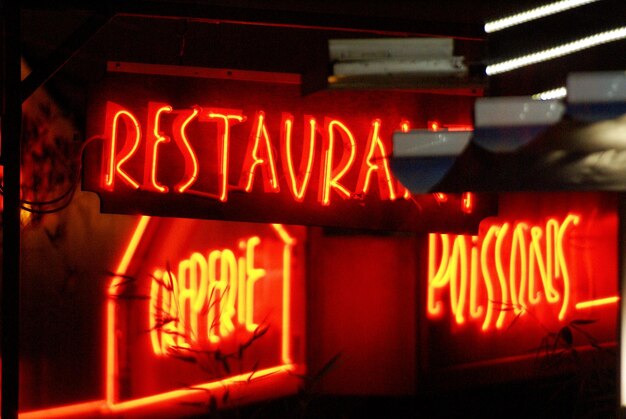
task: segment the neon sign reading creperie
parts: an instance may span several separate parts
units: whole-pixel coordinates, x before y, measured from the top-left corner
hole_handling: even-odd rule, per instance
[[[260,267],[255,259],[256,247],[261,244],[261,238],[257,236],[239,240],[238,250],[216,249],[207,253],[193,252],[189,258],[179,262],[175,272],[159,268],[153,273],[151,286],[149,318],[153,351],[158,355],[167,355],[172,348],[188,348],[203,344],[218,344],[220,340],[233,334],[237,327],[254,333],[258,326],[254,314],[254,306],[255,284],[266,276],[266,269]]]
[[[294,138],[295,117],[287,112],[271,116],[271,129],[268,115],[261,109],[253,115],[244,114],[242,110],[207,106],[176,109],[167,103],[148,102],[146,117],[142,118],[134,111],[109,100],[106,104],[103,153],[100,179],[102,189],[111,192],[119,189],[142,190],[159,194],[174,193],[207,196],[226,203],[229,198],[229,190],[236,189],[250,194],[260,178],[264,193],[276,193],[286,188],[295,202],[302,202],[312,189],[316,190],[316,201],[323,206],[329,206],[334,199],[360,199],[371,192],[375,176],[378,184],[377,193],[381,200],[395,200],[399,198],[409,198],[410,194],[392,175],[388,161],[389,151],[381,137],[381,118],[370,119],[368,138],[358,141],[350,126],[338,119],[326,116],[322,119],[309,115],[303,115],[302,138]],[[247,145],[238,179],[230,180],[233,141],[240,145],[244,141]],[[167,161],[174,158],[183,162],[176,180],[163,181],[168,173]],[[247,123],[248,139],[236,138],[232,135],[233,128]],[[190,128],[193,124],[198,132],[198,123],[203,127],[206,138],[192,138]],[[205,167],[218,168],[211,173],[211,188],[206,187],[208,172]],[[409,122],[403,119],[395,129],[409,130]],[[213,148],[201,156],[197,149],[208,147],[209,137]],[[127,167],[138,161],[143,170],[134,172]],[[295,143],[302,144],[296,156]],[[275,127],[278,120],[280,124],[277,137]]]
[[[301,293],[304,269],[301,265],[305,228],[278,224],[229,223],[182,218],[141,216],[115,271],[118,275],[109,284],[106,311],[106,402],[117,409],[145,406],[161,401],[174,404],[189,401],[200,388],[218,398],[225,393],[224,402],[231,394],[247,395],[257,392],[256,383],[278,391],[282,385],[277,378],[303,372],[303,300]],[[132,383],[132,388],[127,391],[126,383]]]

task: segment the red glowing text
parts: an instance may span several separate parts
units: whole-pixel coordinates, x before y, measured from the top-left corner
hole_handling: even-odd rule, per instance
[[[490,223],[484,233],[477,236],[438,234],[429,234],[429,251],[427,305],[427,314],[430,319],[444,315],[443,293],[449,294],[449,311],[455,323],[461,325],[467,322],[479,322],[483,331],[504,328],[506,317],[522,314],[524,310],[537,305],[554,305],[559,320],[564,320],[572,306],[570,271],[565,249],[565,244],[570,234],[580,224],[581,216],[571,213],[561,219],[550,218],[544,224],[536,225],[525,222],[510,222]]]
[[[266,270],[259,266],[255,256],[255,251],[261,240],[257,235],[240,241],[236,250],[227,249],[213,250],[206,253],[193,252],[188,259],[180,261],[174,271],[159,269],[154,270],[151,287],[149,321],[153,352],[158,355],[167,355],[171,349],[180,349],[219,343],[221,339],[231,336],[237,328],[254,332],[258,326],[256,322],[254,310],[255,285],[266,276]]]
[[[104,142],[101,175],[101,187],[108,192],[121,188],[163,193],[186,193],[212,197],[226,203],[230,190],[238,190],[250,193],[262,186],[264,193],[278,193],[285,187],[295,202],[302,202],[315,181],[316,201],[324,206],[330,205],[333,199],[361,198],[371,192],[372,183],[376,177],[378,197],[383,200],[407,199],[410,194],[392,175],[388,160],[390,153],[388,142],[381,140],[381,119],[375,118],[371,121],[368,138],[357,141],[352,129],[339,119],[326,117],[321,121],[310,115],[304,115],[302,140],[293,136],[294,118],[290,113],[283,113],[280,121],[271,120],[262,110],[253,115],[244,115],[242,110],[234,109],[195,107],[188,109],[175,109],[167,103],[149,102],[145,121],[132,111],[114,102],[107,102],[105,116]],[[232,137],[233,127],[250,120],[246,151],[240,164],[239,179],[231,179],[229,170],[233,163],[231,154],[233,142],[241,143],[242,139]],[[180,162],[175,180],[171,179],[171,167],[166,166],[174,157]],[[403,120],[396,129],[408,129],[408,122]],[[295,142],[303,144],[299,152],[294,151]],[[314,170],[320,173],[316,181],[311,175]],[[360,144],[365,144],[363,151],[358,149]],[[277,127],[280,135],[272,134]],[[131,169],[139,164],[141,170]]]

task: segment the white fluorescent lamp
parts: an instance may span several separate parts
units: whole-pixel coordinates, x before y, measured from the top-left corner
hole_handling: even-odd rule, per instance
[[[563,0],[521,12],[516,14],[492,21],[486,23],[484,29],[486,33],[491,33],[527,22],[558,13],[584,5],[598,1],[599,0]]]
[[[451,57],[453,53],[453,38],[446,38],[415,37],[413,38],[369,38],[347,39],[331,39],[328,41],[329,57],[330,61],[338,61],[342,62],[351,61],[361,61],[395,59],[406,59],[422,57],[438,57],[440,58]]]
[[[606,43],[624,39],[626,38],[626,26],[599,33],[548,49],[511,59],[487,66],[485,70],[486,74],[490,76],[499,74],[513,70],[522,67],[556,58]]]
[[[368,61],[339,62],[334,64],[333,71],[335,76],[355,76],[378,75],[399,75],[404,74],[419,75],[448,76],[461,75],[467,73],[467,67],[464,65],[462,57],[441,58],[428,58],[409,59],[396,59]]]
[[[393,150],[391,164],[394,174],[399,181],[413,193],[424,193],[431,192],[433,187],[440,182],[453,165],[457,158],[469,144],[472,131],[446,131],[412,130],[408,132],[394,132],[392,137],[393,141]]]
[[[328,44],[330,60],[333,64],[333,77],[386,76],[400,75],[405,76],[459,76],[467,73],[467,68],[463,62],[463,57],[453,56],[454,42],[453,38],[442,38],[417,37],[413,38],[370,38],[348,39],[331,39]]]
[[[532,100],[545,100],[564,99],[567,95],[567,90],[564,86],[538,93],[531,96]]]
[[[581,72],[569,74],[567,79],[568,99],[568,111],[573,117],[587,121],[595,121],[613,118],[626,114],[626,71],[599,71],[595,72]]]
[[[478,98],[475,102],[475,127],[472,142],[487,150],[495,153],[512,152],[528,144],[546,129],[561,119],[565,111],[565,105],[558,100],[550,100],[538,101],[526,96],[517,96],[515,97],[488,97]]]

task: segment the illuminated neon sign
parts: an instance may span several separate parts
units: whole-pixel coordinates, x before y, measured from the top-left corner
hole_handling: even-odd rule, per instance
[[[174,417],[206,413],[207,404],[214,400],[211,408],[232,407],[296,393],[302,384],[298,377],[305,373],[304,358],[304,300],[303,289],[305,228],[294,226],[224,222],[141,216],[137,222],[107,288],[104,335],[105,351],[102,400],[53,407],[19,414],[26,418],[118,416],[161,416]]]
[[[263,225],[224,223],[199,220],[175,219],[152,220],[148,217],[142,217],[118,269],[121,274],[110,283],[107,317],[106,401],[119,408],[134,407],[166,400],[181,389],[181,383],[198,388],[214,388],[217,382],[223,389],[233,386],[246,387],[242,383],[269,376],[288,375],[302,369],[302,346],[294,347],[294,339],[301,343],[303,338],[301,287],[303,267],[296,264],[302,261],[300,245],[304,238],[301,229],[287,228],[281,225]]]
[[[610,354],[617,343],[617,323],[620,309],[618,253],[618,194],[590,192],[500,193],[498,215],[483,219],[474,234],[429,233],[423,237],[425,247],[420,294],[421,313],[425,321],[419,335],[424,337],[426,357],[421,360],[428,388],[449,388],[451,381],[468,387],[478,382],[507,382],[544,374],[561,373],[569,367],[569,356],[594,357],[600,348]],[[549,370],[544,367],[561,366]]]
[[[141,189],[161,193],[172,191],[215,197],[223,202],[228,201],[229,183],[228,175],[231,157],[230,152],[232,126],[247,121],[249,117],[240,109],[196,108],[174,110],[170,104],[149,102],[147,121],[142,125],[137,114],[119,104],[109,101],[106,105],[104,121],[105,131],[103,137],[105,151],[101,176],[103,190],[113,191],[117,188]],[[313,116],[306,116],[304,122],[306,134],[302,156],[292,153],[294,116],[282,113],[280,127],[280,148],[276,139],[272,140],[268,130],[265,112],[261,110],[253,115],[248,143],[237,187],[248,193],[253,191],[259,177],[264,192],[280,192],[278,156],[276,150],[280,149],[280,158],[283,171],[280,176],[295,202],[301,202],[308,192],[314,162],[318,160],[321,176],[317,180],[318,202],[327,207],[333,198],[354,199],[370,193],[372,180],[376,176],[378,183],[377,193],[380,199],[394,201],[397,197],[408,198],[410,194],[391,174],[388,159],[390,154],[380,137],[381,119],[372,119],[362,162],[356,162],[358,143],[352,130],[339,119],[325,117],[321,128],[317,128],[320,124]],[[191,144],[188,132],[192,123],[208,125],[218,140],[214,150],[209,151],[219,168],[216,184],[211,188],[192,188],[198,182],[204,160],[199,159],[197,150]],[[176,185],[165,186],[160,178],[164,177],[162,160],[171,160],[174,153],[184,160]],[[143,171],[138,175],[132,175],[126,167],[131,159],[141,158],[138,151],[144,141]],[[344,179],[349,171],[358,171],[357,185],[347,185]],[[163,146],[171,139],[177,148],[168,154]],[[321,141],[320,155],[315,155],[316,141]],[[173,116],[166,131],[164,121],[169,115]],[[294,168],[294,161],[300,161],[300,168]]]
[[[156,355],[166,356],[173,351],[208,346],[216,346],[224,339],[231,337],[237,329],[244,329],[251,333],[257,331],[260,326],[256,321],[254,312],[255,284],[266,277],[267,270],[256,265],[255,260],[255,248],[262,244],[258,235],[239,241],[239,249],[242,253],[238,258],[231,249],[213,250],[207,253],[193,252],[190,257],[179,262],[174,274],[171,270],[159,268],[153,272],[150,290],[149,324],[153,350]],[[289,276],[289,272],[285,272],[285,276]]]
[[[468,321],[482,321],[482,330],[486,331],[493,327],[500,329],[504,326],[507,315],[516,315],[524,309],[541,304],[552,304],[558,306],[558,320],[563,320],[570,310],[571,286],[568,263],[565,257],[564,242],[571,232],[580,222],[580,215],[569,214],[562,220],[548,219],[544,225],[530,225],[525,222],[510,223],[506,222],[490,224],[483,237],[458,235],[453,238],[446,234],[429,234],[429,255],[427,309],[429,317],[434,318],[442,314],[443,306],[440,295],[442,290],[447,288],[450,298],[449,308],[457,324],[462,324]],[[440,255],[436,255],[438,247]]]
[[[450,221],[469,229],[481,217],[493,212],[493,202],[482,202],[477,196],[453,195],[444,200],[431,195],[412,195],[392,174],[389,161],[392,132],[426,125],[423,110],[451,113],[449,119],[471,119],[471,99],[455,97],[454,106],[447,106],[440,100],[431,106],[417,93],[388,92],[384,95],[364,92],[322,92],[302,98],[297,86],[269,85],[229,81],[175,79],[150,77],[150,92],[137,88],[146,77],[119,74],[108,77],[100,92],[94,95],[88,121],[90,137],[98,139],[86,148],[83,188],[100,194],[103,212],[130,213],[186,217],[395,230],[424,230],[440,223],[450,229]]]
[[[586,268],[581,266],[581,261],[592,263],[594,247],[585,243],[584,238],[595,230],[594,221],[585,217],[593,217],[594,213],[567,212],[557,216],[529,219],[488,218],[481,222],[478,235],[457,235],[434,233],[428,235],[428,262],[425,310],[428,318],[434,321],[447,317],[455,329],[472,328],[487,332],[506,329],[521,316],[532,313],[539,321],[564,324],[585,310],[596,307],[615,304],[619,299],[614,291],[606,295],[596,295],[590,272],[600,270],[597,266]],[[607,254],[596,253],[603,269],[615,272],[616,266],[611,267]],[[577,246],[588,251],[581,256],[576,254]]]

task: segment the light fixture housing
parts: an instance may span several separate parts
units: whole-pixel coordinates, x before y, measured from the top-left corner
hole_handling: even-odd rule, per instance
[[[411,37],[409,38],[378,38],[332,39],[328,40],[328,49],[329,63],[332,70],[327,79],[329,87],[338,88],[420,88],[424,89],[449,88],[459,88],[468,83],[469,69],[465,62],[465,57],[454,55],[454,39],[443,37]]]
[[[407,132],[394,132],[392,137],[393,143],[393,149],[392,170],[400,182],[411,191],[415,193],[429,193],[435,185],[440,182],[453,165],[459,155],[463,152],[470,142],[472,131],[446,131],[412,130]]]
[[[570,73],[567,78],[567,112],[574,118],[586,122],[591,122],[616,118],[626,114],[626,71],[596,71],[594,72],[580,72]]]
[[[487,97],[479,98],[475,101],[474,112],[475,126],[472,141],[479,146],[493,153],[513,152],[528,144],[550,126],[560,121],[565,111],[565,105],[559,100],[546,100],[538,101],[526,96],[513,96],[511,97]]]

